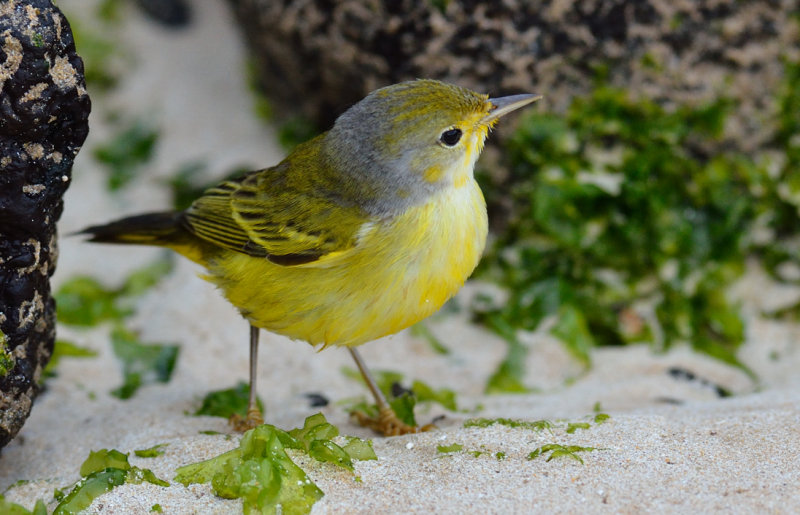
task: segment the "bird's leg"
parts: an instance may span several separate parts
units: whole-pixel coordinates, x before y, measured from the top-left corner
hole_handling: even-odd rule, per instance
[[[359,353],[353,347],[347,347],[356,363],[356,364],[375,400],[379,412],[377,417],[372,418],[361,412],[352,412],[351,414],[357,421],[361,425],[371,429],[386,436],[395,436],[429,430],[435,426],[429,425],[421,427],[411,426],[400,420],[385,398],[365,364]]]
[[[253,428],[259,425],[263,424],[263,417],[257,403],[257,387],[256,389],[257,377],[259,329],[250,324],[250,369],[249,398],[247,416],[243,418],[237,415],[232,416],[230,422],[236,431],[245,431]]]

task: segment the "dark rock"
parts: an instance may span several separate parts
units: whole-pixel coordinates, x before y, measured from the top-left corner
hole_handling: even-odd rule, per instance
[[[0,3],[0,331],[0,448],[13,439],[26,420],[37,392],[42,371],[52,352],[55,334],[55,305],[50,293],[49,279],[54,270],[57,256],[56,223],[62,212],[62,196],[70,182],[73,160],[87,135],[90,104],[83,77],[83,63],[76,53],[69,24],[60,11],[47,0],[6,0]]]
[[[611,84],[655,100],[668,107],[677,103],[698,104],[724,95],[732,99],[735,107],[725,134],[742,151],[754,150],[770,140],[772,128],[764,123],[775,110],[773,94],[783,75],[782,55],[800,58],[796,0],[701,0],[693,2],[606,0],[568,0],[481,2],[473,0],[382,1],[376,0],[230,0],[256,58],[260,81],[279,114],[301,114],[326,129],[343,110],[377,87],[420,77],[442,79],[494,95],[531,92],[544,94],[549,107],[561,112],[574,97],[587,94],[600,74]]]

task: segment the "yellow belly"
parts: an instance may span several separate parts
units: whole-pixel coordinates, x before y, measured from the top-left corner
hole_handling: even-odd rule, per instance
[[[425,205],[413,208],[390,221],[375,224],[361,238],[357,248],[344,258],[324,267],[287,267],[235,252],[225,252],[209,264],[210,279],[220,287],[225,295],[253,325],[316,345],[356,345],[395,333],[431,315],[458,291],[477,265],[485,245],[487,230],[487,219],[484,199],[477,184],[471,178],[465,186],[448,188]]]

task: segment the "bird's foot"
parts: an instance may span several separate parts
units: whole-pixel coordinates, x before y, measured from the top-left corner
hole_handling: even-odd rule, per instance
[[[400,420],[394,411],[388,405],[381,408],[377,417],[370,417],[362,412],[355,411],[350,414],[360,426],[369,428],[376,432],[385,436],[396,436],[429,431],[436,428],[434,424],[429,424],[422,426],[411,426]]]
[[[237,414],[232,415],[229,419],[229,423],[234,430],[238,432],[245,432],[258,426],[264,423],[263,417],[261,411],[257,408],[248,410],[246,417],[242,417],[241,415]]]

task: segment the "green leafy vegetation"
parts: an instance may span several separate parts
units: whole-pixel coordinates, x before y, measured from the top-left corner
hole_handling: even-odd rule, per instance
[[[279,143],[288,151],[292,149],[299,144],[309,140],[316,136],[320,132],[313,122],[301,116],[293,116],[284,121],[279,127],[278,136]]]
[[[132,180],[143,165],[151,159],[154,153],[159,134],[158,130],[148,123],[136,119],[125,126],[109,141],[95,149],[93,155],[101,164],[105,165],[108,171],[108,188],[113,191],[118,190]]]
[[[579,429],[585,430],[591,428],[591,424],[587,422],[572,422],[567,424],[566,433],[571,434],[575,433]]]
[[[160,504],[155,504],[151,506],[150,512],[153,513],[163,513],[163,510]]]
[[[341,447],[331,440],[338,435],[338,429],[327,422],[322,414],[316,414],[306,419],[303,427],[287,432],[266,423],[243,434],[239,447],[209,460],[179,468],[175,480],[185,485],[193,483],[210,483],[216,495],[229,499],[242,498],[244,505],[244,513],[274,513],[297,514],[308,513],[312,507],[324,494],[292,460],[287,451],[291,449],[305,453],[316,460],[353,470],[352,459],[377,459],[366,441],[350,438],[347,445]]]
[[[379,388],[384,395],[397,416],[405,423],[413,426],[417,426],[414,410],[418,402],[438,404],[451,411],[458,411],[456,395],[453,390],[445,388],[436,389],[419,380],[414,380],[410,389],[403,387],[402,383],[404,378],[401,372],[385,371],[373,371],[373,375]],[[360,411],[371,417],[378,416],[378,411],[376,405],[361,401],[349,407],[351,411]],[[348,378],[363,382],[361,375],[358,371],[344,367],[343,372]]]
[[[123,372],[123,384],[110,393],[121,399],[127,399],[133,396],[140,386],[155,382],[165,383],[170,380],[179,351],[178,345],[144,344],[140,342],[137,335],[121,326],[117,326],[112,331],[111,336],[113,352],[122,364]]]
[[[451,453],[457,452],[463,450],[463,445],[458,443],[454,443],[449,445],[441,445],[437,446],[437,452],[446,454]]]
[[[160,259],[131,273],[119,288],[109,288],[92,277],[78,276],[71,278],[62,285],[55,294],[58,321],[63,324],[86,327],[95,326],[106,321],[119,321],[132,314],[131,300],[153,286],[172,270],[173,264],[172,259]]]
[[[94,27],[90,30],[75,16],[69,16],[72,31],[76,47],[84,63],[84,74],[87,85],[90,91],[107,91],[116,86],[125,60],[123,54],[110,37],[105,36]]]
[[[134,454],[138,457],[145,458],[152,458],[160,456],[164,454],[163,448],[168,444],[158,444],[154,446],[147,449],[134,450]]]
[[[474,427],[485,428],[496,424],[514,428],[519,428],[536,431],[552,431],[554,424],[547,420],[528,421],[505,418],[474,418],[466,421],[463,425],[464,428]]]
[[[93,278],[86,276],[73,277],[62,285],[55,295],[58,321],[64,324],[90,328],[108,320],[114,322],[111,334],[112,348],[123,367],[123,384],[110,393],[122,399],[130,398],[140,386],[148,383],[169,381],[178,355],[178,347],[174,345],[142,344],[136,334],[123,326],[124,319],[133,313],[132,301],[159,282],[172,268],[172,259],[161,259],[132,272],[119,288],[109,288]],[[78,347],[68,342],[57,342],[51,363],[46,372],[51,374],[61,356],[85,357],[94,355],[93,351]]]
[[[425,322],[426,321],[421,321],[410,328],[412,336],[423,338],[437,354],[443,355],[447,355],[451,354],[451,350],[443,344],[441,340],[435,336],[431,330]]]
[[[48,363],[43,372],[44,379],[56,376],[56,369],[61,359],[65,357],[74,358],[85,358],[94,357],[98,354],[94,350],[79,346],[69,341],[61,339],[57,339],[54,344],[53,352]]]
[[[0,330],[0,378],[4,377],[15,367],[15,361],[8,348],[7,340],[8,341],[7,336]]]
[[[37,500],[35,505],[32,511],[27,509],[20,505],[6,500],[3,495],[0,495],[0,513],[7,515],[47,515],[46,506],[42,500]]]
[[[726,288],[744,273],[746,260],[755,257],[777,278],[780,264],[800,264],[800,174],[800,123],[797,116],[800,97],[796,87],[800,64],[787,62],[786,85],[779,98],[775,152],[750,157],[722,144],[723,128],[732,103],[723,98],[700,107],[679,106],[669,112],[650,100],[634,100],[624,91],[600,85],[589,96],[576,98],[565,115],[531,112],[506,143],[508,176],[496,181],[482,175],[483,188],[495,222],[500,222],[496,241],[477,274],[507,288],[508,300],[500,305],[480,298],[472,307],[475,317],[507,340],[510,353],[487,384],[487,392],[526,392],[522,363],[526,350],[515,337],[517,330],[535,330],[547,319],[550,330],[580,362],[588,365],[591,347],[648,342],[656,349],[666,349],[679,342],[688,342],[696,349],[746,370],[735,355],[746,331],[737,304],[726,296]]]
[[[199,162],[191,162],[185,164],[178,169],[166,182],[172,193],[172,203],[175,210],[183,210],[187,208],[209,188],[214,186],[223,181],[237,178],[253,169],[246,166],[237,166],[221,178],[212,180],[200,179],[206,167],[205,163]]]
[[[211,392],[204,397],[202,404],[194,414],[195,416],[203,415],[227,418],[237,415],[241,417],[246,417],[249,401],[249,385],[244,382],[239,382],[235,387]],[[263,414],[263,404],[260,398],[257,397],[256,401],[259,408]]]
[[[609,419],[610,419],[610,415],[609,415],[605,413],[598,413],[594,416],[593,420],[595,424],[601,424],[605,422]]]
[[[555,443],[551,443],[539,447],[530,453],[527,458],[530,460],[549,454],[546,459],[547,462],[560,458],[567,458],[577,461],[582,464],[584,464],[583,459],[577,454],[581,452],[589,452],[597,450],[596,448],[571,445],[572,446],[565,446]]]
[[[132,466],[128,463],[128,455],[114,449],[103,449],[99,451],[92,451],[80,468],[81,479],[73,486],[68,494],[63,494],[63,490],[58,490],[53,494],[59,502],[52,515],[72,515],[88,508],[95,498],[125,483],[135,483],[148,482],[158,486],[167,487],[169,483],[156,477],[151,470]]]

